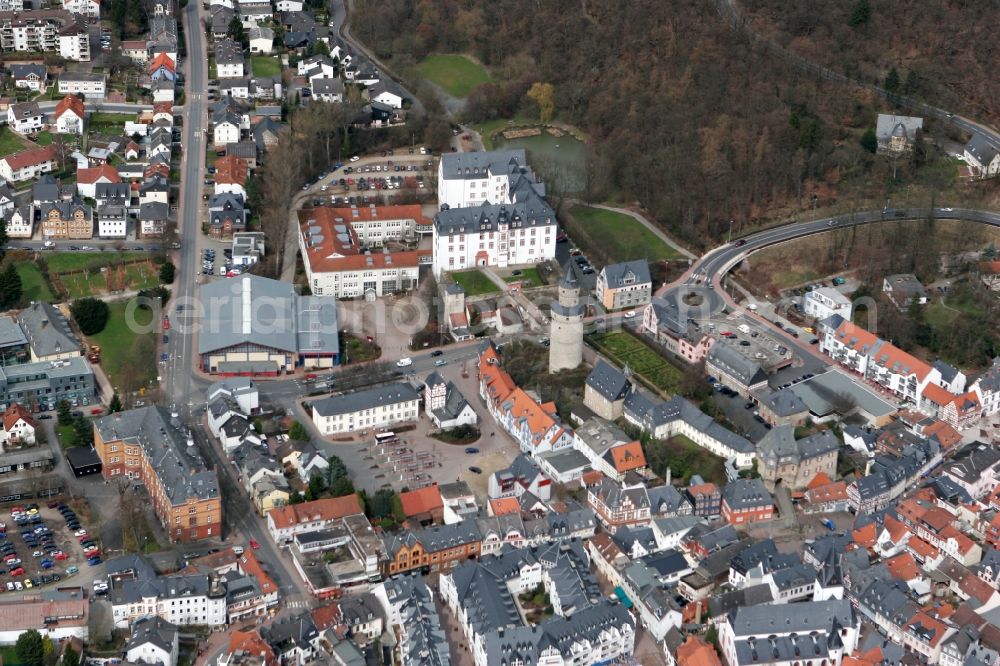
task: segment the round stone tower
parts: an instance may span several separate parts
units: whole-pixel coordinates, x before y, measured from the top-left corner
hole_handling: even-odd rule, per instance
[[[575,368],[582,362],[583,350],[583,332],[584,308],[581,304],[581,289],[571,266],[567,265],[564,271],[564,275],[558,287],[558,301],[551,304],[550,325],[549,368],[550,374],[565,369]]]

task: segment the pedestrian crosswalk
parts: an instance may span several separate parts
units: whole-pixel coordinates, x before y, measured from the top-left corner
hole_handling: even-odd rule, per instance
[[[309,608],[310,606],[309,601],[296,600],[292,600],[294,601],[289,601],[284,604],[286,608],[292,609],[303,608]]]

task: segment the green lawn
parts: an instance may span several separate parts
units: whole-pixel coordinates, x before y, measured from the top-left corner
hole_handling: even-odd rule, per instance
[[[500,292],[498,288],[485,274],[478,270],[471,270],[469,271],[451,273],[453,280],[462,287],[465,291],[466,296],[475,296]]]
[[[53,140],[53,136],[50,132],[46,131],[42,131],[35,135],[34,139],[37,144],[41,146],[47,146],[51,144]]]
[[[128,114],[101,112],[94,112],[90,114],[88,122],[88,129],[105,130],[109,128],[123,128],[126,121],[134,119],[134,115]]]
[[[520,274],[508,276],[503,278],[505,282],[509,283],[519,281],[523,283],[523,287],[526,288],[541,286],[544,284],[538,272],[538,268],[533,267],[520,269]]]
[[[4,646],[0,646],[0,657],[4,666],[19,666],[23,663],[17,658],[15,647],[14,645],[6,645]]]
[[[279,60],[274,57],[257,55],[251,57],[252,68],[252,72],[255,77],[277,77],[281,75],[281,65]]]
[[[611,333],[592,335],[590,339],[594,345],[620,365],[627,364],[634,374],[640,376],[653,386],[667,394],[671,394],[677,391],[682,379],[682,373],[655,350],[641,340],[630,333],[623,331],[616,331]]]
[[[34,301],[38,301],[53,302],[54,296],[48,284],[45,280],[39,268],[35,263],[25,261],[16,264],[16,270],[22,281],[22,288],[23,300],[27,302]]]
[[[129,358],[137,339],[142,335],[153,336],[155,340],[151,346],[153,357],[145,360],[138,369],[133,367],[137,372],[141,384],[156,378],[157,372],[155,337],[159,335],[159,331],[139,334],[130,329],[129,323],[126,319],[126,301],[109,303],[110,315],[106,328],[98,334],[90,337],[87,342],[101,346],[101,365],[115,387],[119,387],[122,369]],[[152,310],[136,309],[134,319],[139,326],[148,326],[152,318]]]
[[[630,216],[613,211],[577,204],[571,210],[571,215],[577,226],[588,238],[594,248],[600,248],[601,252],[617,262],[646,258],[651,261],[680,259],[681,255],[642,224]]]
[[[97,268],[121,261],[127,261],[146,258],[148,254],[141,252],[112,252],[90,253],[68,252],[57,252],[45,256],[50,272],[55,273],[92,268]]]
[[[61,446],[65,449],[71,448],[75,440],[75,432],[72,425],[56,425],[56,432]]]
[[[485,68],[463,55],[439,55],[429,55],[417,65],[418,71],[426,78],[442,88],[449,94],[455,97],[465,98],[474,87],[491,81],[491,76]]]
[[[723,459],[711,453],[683,435],[677,435],[667,440],[656,440],[648,443],[644,446],[647,462],[656,474],[665,478],[667,466],[670,470],[672,478],[681,480],[683,484],[687,485],[693,475],[698,474],[706,481],[722,485],[727,481]]]
[[[21,137],[7,127],[0,127],[0,154],[7,155],[15,153],[26,148],[27,144]]]

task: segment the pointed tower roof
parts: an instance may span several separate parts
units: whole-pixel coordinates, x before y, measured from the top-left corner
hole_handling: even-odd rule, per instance
[[[571,263],[567,262],[563,270],[563,276],[559,286],[566,288],[579,288],[579,284],[575,272],[572,267]]]

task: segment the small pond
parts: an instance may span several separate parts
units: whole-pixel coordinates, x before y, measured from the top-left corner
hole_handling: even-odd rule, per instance
[[[509,139],[505,139],[501,133],[494,138],[495,149],[508,148],[522,148],[526,150],[529,164],[538,174],[540,178],[549,183],[556,189],[569,193],[581,192],[586,186],[587,151],[585,144],[567,132],[558,138],[543,130],[540,135]]]

